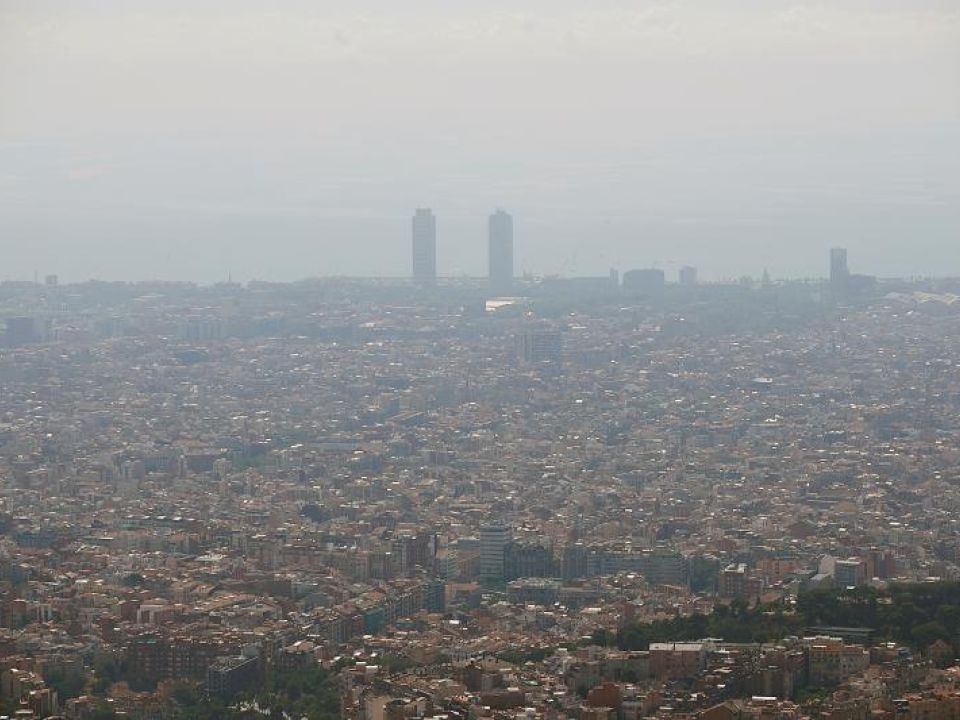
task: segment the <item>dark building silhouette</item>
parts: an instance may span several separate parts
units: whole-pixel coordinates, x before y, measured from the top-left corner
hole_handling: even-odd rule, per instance
[[[831,288],[836,295],[841,296],[847,294],[849,279],[849,271],[847,261],[847,249],[838,247],[830,249],[830,284]]]
[[[679,272],[679,285],[686,287],[691,287],[697,284],[697,271],[695,267],[689,266],[683,266]]]
[[[514,270],[514,254],[513,221],[512,217],[502,209],[498,209],[489,219],[489,278],[491,289],[498,293],[508,293],[513,286]]]
[[[257,657],[224,657],[218,658],[207,668],[207,690],[209,694],[225,698],[230,698],[253,685],[257,681],[259,674],[259,662]]]
[[[436,231],[436,219],[432,212],[429,208],[418,208],[412,219],[412,277],[415,283],[426,285],[433,285],[436,281],[436,252],[437,248]]]
[[[552,577],[556,574],[553,556],[550,549],[538,544],[533,544],[518,542],[512,542],[507,544],[504,550],[504,576],[506,580],[531,577]]]
[[[437,537],[435,533],[421,532],[414,535],[404,534],[394,539],[392,543],[392,550],[397,559],[400,572],[411,572],[415,567],[428,568],[433,567],[437,552]]]
[[[31,317],[11,317],[6,319],[6,344],[9,346],[18,346],[36,342],[38,338],[37,325],[36,320]]]
[[[512,539],[512,531],[509,525],[498,523],[491,523],[481,526],[480,531],[480,576],[482,580],[489,581],[502,580],[504,575],[504,561],[505,549]]]
[[[623,274],[623,287],[625,291],[647,294],[657,294],[663,291],[665,284],[665,275],[662,269],[650,268],[648,269],[636,269],[628,271]]]

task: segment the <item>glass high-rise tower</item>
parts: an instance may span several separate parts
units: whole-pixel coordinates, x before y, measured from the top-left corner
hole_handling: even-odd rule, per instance
[[[830,285],[836,295],[843,295],[846,291],[849,279],[849,273],[847,261],[847,249],[836,247],[830,249]]]
[[[496,292],[503,293],[509,292],[512,288],[514,275],[514,255],[513,220],[511,216],[502,209],[498,209],[489,219],[489,278],[491,289]]]
[[[412,219],[412,278],[415,283],[426,285],[436,284],[436,251],[437,247],[436,234],[436,219],[432,212],[429,208],[418,208]]]

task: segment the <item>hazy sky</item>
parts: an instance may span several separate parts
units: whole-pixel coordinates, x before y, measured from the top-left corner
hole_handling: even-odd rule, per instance
[[[410,217],[417,206],[431,206],[438,217],[440,274],[485,274],[486,216],[499,205],[515,216],[518,271],[597,275],[611,268],[696,265],[707,279],[752,274],[823,276],[830,245],[848,246],[852,270],[881,274],[960,274],[960,2],[956,0],[705,0],[647,1],[498,0],[0,0],[0,279],[58,273],[65,282],[89,279],[295,279],[319,274],[407,275],[410,268]]]

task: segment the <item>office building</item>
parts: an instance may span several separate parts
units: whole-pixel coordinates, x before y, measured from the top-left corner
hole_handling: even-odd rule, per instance
[[[505,551],[512,538],[511,527],[498,523],[491,523],[480,527],[480,576],[482,581],[500,581],[504,578],[505,562]]]
[[[746,596],[747,576],[747,569],[745,563],[731,563],[722,572],[719,577],[719,596],[725,598],[742,598]]]
[[[707,648],[703,642],[667,642],[663,643],[649,643],[650,673],[657,678],[676,679],[692,677],[703,671],[706,666],[707,656]]]
[[[560,331],[542,328],[527,329],[516,337],[518,359],[523,363],[560,362],[562,358],[562,340]]]
[[[509,582],[507,586],[507,602],[523,604],[532,604],[544,606],[553,606],[559,599],[562,585],[559,581],[542,577],[524,577]]]
[[[695,267],[685,266],[679,270],[679,285],[686,287],[690,287],[696,285],[697,281],[697,271]]]
[[[511,290],[514,276],[514,261],[513,220],[511,216],[502,209],[498,209],[489,219],[489,279],[491,288],[494,292],[507,293]]]
[[[257,657],[219,657],[207,668],[207,690],[210,695],[218,696],[224,698],[231,698],[256,682],[259,674],[259,662]]]
[[[412,278],[415,283],[425,285],[433,285],[436,281],[436,219],[432,212],[429,208],[418,208],[412,219]]]
[[[847,261],[847,250],[844,248],[832,248],[830,251],[830,284],[835,293],[842,294],[846,291],[849,278],[849,271]]]
[[[838,559],[835,563],[834,576],[836,584],[839,588],[853,587],[857,587],[865,584],[867,580],[866,573],[867,568],[865,562],[858,558],[851,558],[847,559]]]
[[[628,271],[623,274],[623,287],[626,291],[645,294],[658,294],[663,291],[665,284],[665,275],[662,269],[650,268],[648,269],[636,269]]]
[[[504,549],[504,578],[509,581],[520,578],[541,577],[553,577],[555,573],[555,565],[552,552],[549,548],[541,544],[524,543],[515,541],[507,544]]]

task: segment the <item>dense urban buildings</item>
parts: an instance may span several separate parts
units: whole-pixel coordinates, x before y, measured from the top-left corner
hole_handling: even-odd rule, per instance
[[[480,279],[444,283],[427,292],[407,279],[196,285],[185,283],[0,283],[0,715],[24,720],[63,715],[73,719],[238,717],[253,710],[289,717],[602,719],[831,718],[837,720],[954,718],[960,696],[960,472],[960,301],[960,281],[853,280],[841,299],[823,282],[665,283],[662,270],[599,278],[518,278],[504,297]]]

